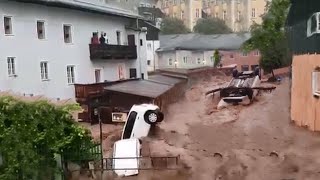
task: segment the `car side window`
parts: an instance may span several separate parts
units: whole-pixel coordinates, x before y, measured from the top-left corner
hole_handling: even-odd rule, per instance
[[[135,121],[136,121],[136,118],[138,113],[134,111],[132,111],[132,113],[131,111],[127,120],[126,126],[124,130],[123,139],[128,139],[132,136],[131,135]]]

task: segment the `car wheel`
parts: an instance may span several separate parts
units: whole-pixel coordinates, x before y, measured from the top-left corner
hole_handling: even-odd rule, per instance
[[[159,118],[159,116],[157,112],[155,111],[150,110],[146,112],[144,116],[145,121],[149,124],[154,124],[158,122]]]

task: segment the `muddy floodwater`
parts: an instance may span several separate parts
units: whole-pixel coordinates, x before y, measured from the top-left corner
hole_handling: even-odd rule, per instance
[[[154,134],[146,139],[149,143],[151,155],[158,156],[165,155],[180,155],[181,168],[174,171],[140,171],[139,176],[113,179],[144,180],[265,180],[320,180],[320,135],[295,126],[290,120],[290,101],[289,80],[285,80],[271,93],[261,93],[256,99],[254,103],[248,106],[232,106],[222,110],[215,110],[219,97],[205,97],[204,92],[225,85],[230,78],[222,76],[215,76],[201,80],[195,84],[186,92],[185,97],[178,102],[171,105],[165,116],[165,120],[159,125]],[[108,152],[113,142],[121,135],[121,126],[114,127],[105,126],[104,131],[108,136],[103,143]],[[97,132],[98,127],[92,127],[93,132]],[[110,155],[106,152],[105,156]]]

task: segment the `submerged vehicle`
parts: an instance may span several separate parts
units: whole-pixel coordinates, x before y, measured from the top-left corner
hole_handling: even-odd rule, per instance
[[[148,134],[150,130],[151,126],[163,121],[164,117],[163,113],[160,110],[158,106],[151,104],[142,104],[140,105],[133,105],[129,112],[128,117],[123,130],[121,139],[126,139],[146,137]]]
[[[239,71],[235,70],[233,72],[233,77],[232,79],[227,86],[227,87],[215,89],[206,93],[206,95],[213,94],[217,92],[220,92],[220,97],[221,99],[218,105],[218,109],[226,106],[229,104],[235,104],[233,105],[242,104],[250,104],[255,96],[257,95],[260,90],[266,90],[271,91],[275,89],[275,87],[260,87],[261,79],[260,81],[259,70],[238,72]]]

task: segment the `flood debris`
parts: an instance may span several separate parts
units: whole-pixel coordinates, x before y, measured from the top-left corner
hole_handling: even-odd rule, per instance
[[[240,72],[240,73],[236,71],[236,72],[233,73],[233,78],[226,87],[214,89],[205,93],[206,96],[210,94],[214,95],[216,92],[220,92],[220,97],[221,99],[218,104],[217,109],[221,109],[228,106],[230,104],[236,105],[241,104],[247,105],[252,103],[253,99],[258,93],[260,91],[268,91],[270,92],[276,88],[276,87],[272,86],[268,87],[264,87],[260,86],[261,82],[259,74],[259,71],[248,71]]]

